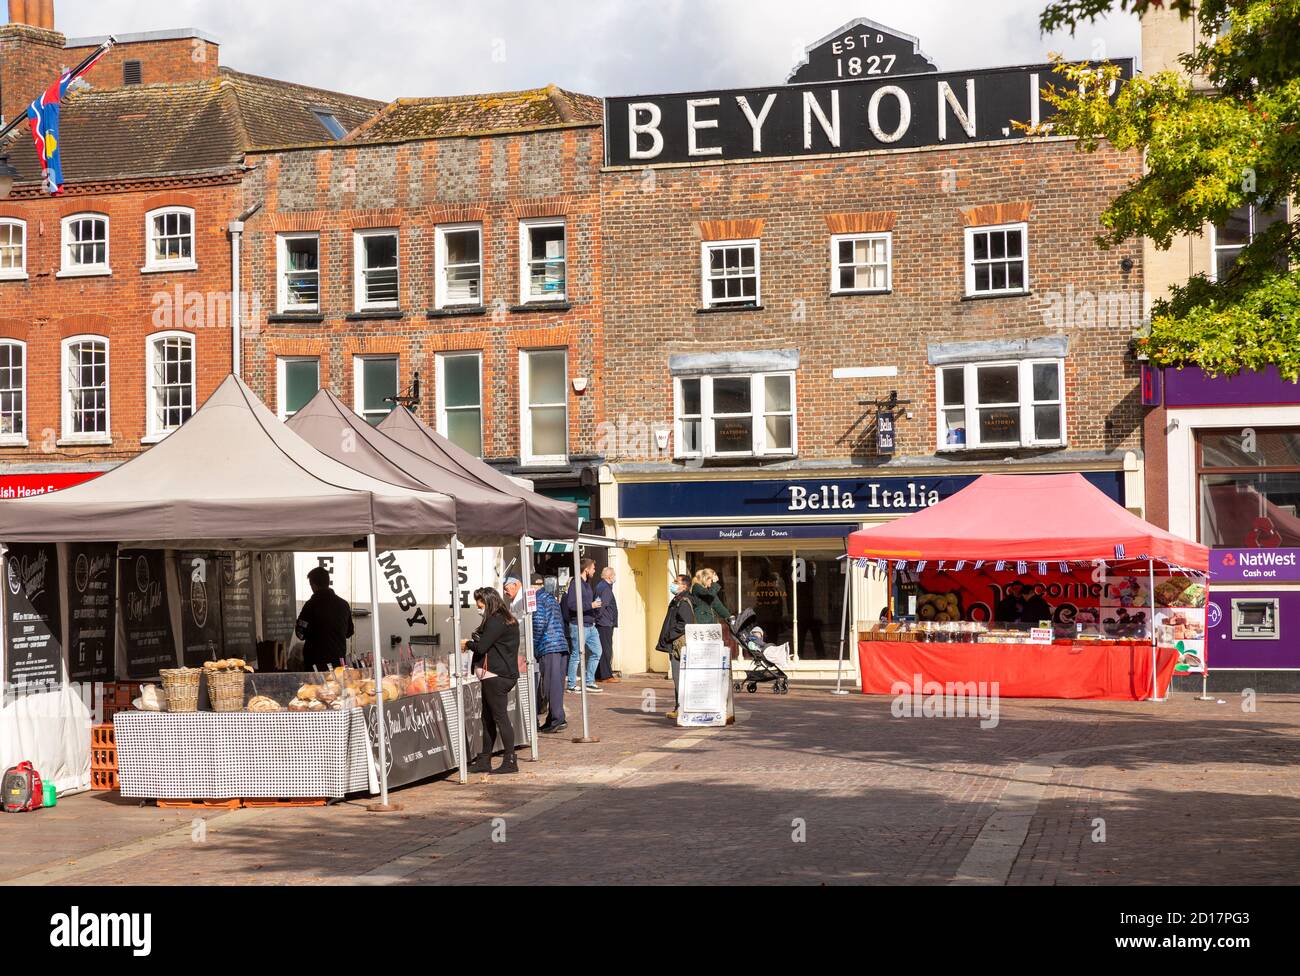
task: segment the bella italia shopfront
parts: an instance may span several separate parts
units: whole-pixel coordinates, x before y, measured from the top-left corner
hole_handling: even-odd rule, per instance
[[[635,465],[602,468],[601,501],[606,533],[620,539],[614,565],[619,574],[620,631],[615,665],[624,671],[667,671],[667,657],[653,650],[668,602],[668,584],[674,575],[711,567],[722,581],[721,597],[733,614],[752,607],[770,643],[790,646],[789,670],[797,679],[835,678],[844,601],[845,540],[851,532],[924,509],[962,489],[986,470],[921,469],[910,464],[907,474],[855,470],[787,471],[776,474],[722,471],[695,472],[635,470]],[[1141,495],[1139,463],[1130,456],[1103,470],[1082,470],[1085,477],[1119,504]],[[886,581],[857,574],[851,610],[856,621],[875,620],[887,600]],[[845,644],[844,680],[857,682],[855,641]],[[1079,466],[1035,464],[1024,473],[1079,471]]]

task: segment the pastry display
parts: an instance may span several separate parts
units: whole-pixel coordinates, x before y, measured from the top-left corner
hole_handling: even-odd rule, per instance
[[[245,662],[245,660],[237,658],[231,658],[212,661],[205,661],[202,668],[206,672],[218,672],[237,671],[242,670],[251,673],[254,669]]]
[[[248,711],[261,712],[273,712],[282,710],[282,706],[272,698],[264,695],[257,695],[249,700],[246,707]]]

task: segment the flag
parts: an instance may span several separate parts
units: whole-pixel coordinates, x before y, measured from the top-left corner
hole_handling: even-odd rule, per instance
[[[1016,570],[1017,574],[1022,575],[1026,574],[1028,570],[1027,561],[1023,560],[1018,560],[1016,563]]]
[[[963,570],[965,566],[966,562],[965,560],[958,560],[954,566],[954,570],[959,572]]]
[[[995,571],[1001,572],[1005,570],[1006,560],[999,560],[995,562]]]
[[[1046,575],[1047,571],[1047,563],[1044,561],[1039,561],[1037,564],[1037,571],[1038,575]]]
[[[62,194],[64,185],[59,146],[59,129],[61,104],[71,84],[97,62],[109,48],[104,45],[100,50],[75,68],[66,71],[40,96],[31,102],[26,112],[43,173],[45,189],[52,195]]]
[[[922,560],[917,562],[916,567],[917,572],[923,572],[927,564],[927,560]]]
[[[1114,547],[1114,558],[1118,560],[1125,558],[1125,548],[1123,544],[1116,544]]]

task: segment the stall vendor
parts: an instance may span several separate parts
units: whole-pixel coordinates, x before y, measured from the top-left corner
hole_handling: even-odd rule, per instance
[[[325,568],[318,566],[309,571],[307,578],[313,594],[305,603],[296,621],[295,635],[303,641],[303,667],[307,670],[317,667],[323,670],[330,668],[345,658],[347,653],[347,639],[353,636],[354,631],[350,605],[332,590],[330,576]]]

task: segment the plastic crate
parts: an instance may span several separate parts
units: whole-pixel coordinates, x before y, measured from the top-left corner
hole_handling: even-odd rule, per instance
[[[119,789],[117,769],[101,769],[91,768],[91,791],[115,791]]]
[[[116,771],[118,767],[116,749],[111,747],[92,748],[91,763],[91,769],[103,769]]]
[[[115,729],[111,723],[91,726],[91,749],[106,748],[115,749]]]

